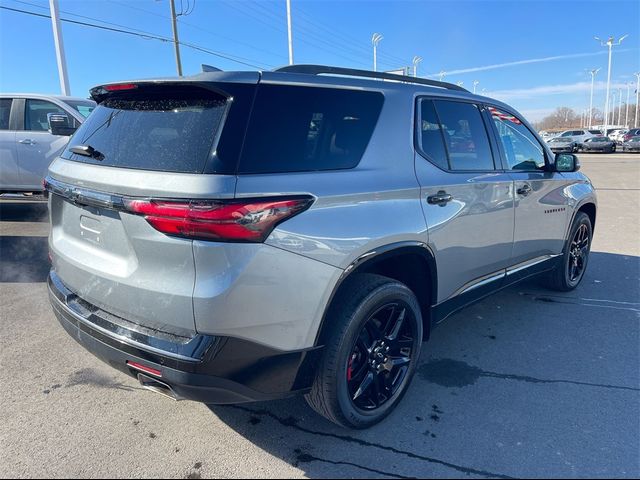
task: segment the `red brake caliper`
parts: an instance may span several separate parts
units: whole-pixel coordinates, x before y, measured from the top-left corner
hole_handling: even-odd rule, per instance
[[[347,371],[347,380],[351,382],[353,370],[353,362],[357,355],[354,352],[351,357],[349,363]]]

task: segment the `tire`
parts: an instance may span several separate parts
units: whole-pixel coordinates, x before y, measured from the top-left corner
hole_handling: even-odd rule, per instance
[[[589,216],[583,212],[579,212],[576,216],[564,248],[560,264],[551,272],[550,285],[548,285],[551,289],[564,292],[574,290],[581,282],[587,269],[592,237],[592,225]],[[580,265],[579,274],[575,275],[576,261]],[[581,254],[580,258],[576,258],[576,247],[580,250]],[[580,230],[581,236],[577,237]],[[583,246],[579,247],[576,242]]]
[[[308,404],[321,415],[340,426],[358,429],[367,428],[381,421],[392,412],[406,392],[416,369],[419,359],[423,328],[420,306],[413,292],[404,284],[383,276],[372,274],[355,274],[341,289],[331,306],[327,317],[331,324],[331,330],[325,338],[325,351],[316,371],[312,389],[305,397]],[[370,345],[381,345],[369,340],[376,336],[369,331],[377,329],[378,316],[386,319],[388,313],[388,332],[393,333],[392,325],[402,325],[396,330],[395,341],[389,334],[381,338],[389,344],[370,349]],[[375,361],[381,347],[385,357],[378,360],[377,367]],[[400,364],[407,359],[399,351],[409,355],[409,362]],[[363,390],[366,378],[374,377]],[[384,324],[380,322],[378,333],[384,330]],[[376,384],[384,388],[377,391]],[[375,383],[378,378],[382,384]],[[374,406],[379,400],[381,405]],[[394,321],[394,314],[398,320]]]

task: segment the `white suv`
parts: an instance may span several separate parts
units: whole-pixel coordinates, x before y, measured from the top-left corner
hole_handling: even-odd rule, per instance
[[[579,149],[584,142],[589,138],[602,135],[600,131],[596,130],[578,129],[576,130],[568,130],[561,133],[557,136],[560,137],[569,138],[577,144]]]

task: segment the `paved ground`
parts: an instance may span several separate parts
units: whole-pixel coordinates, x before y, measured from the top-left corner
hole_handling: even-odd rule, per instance
[[[522,284],[494,296],[449,319],[425,346],[420,371],[401,407],[384,423],[365,432],[350,432],[335,427],[309,411],[301,399],[243,406],[210,408],[191,402],[176,403],[140,389],[134,380],[107,367],[83,350],[58,326],[49,307],[43,282],[47,271],[45,205],[4,203],[0,206],[0,400],[0,476],[181,477],[513,477],[637,477],[640,473],[640,155],[582,155],[583,168],[599,190],[600,210],[589,271],[581,288],[569,294],[550,293],[534,283]]]

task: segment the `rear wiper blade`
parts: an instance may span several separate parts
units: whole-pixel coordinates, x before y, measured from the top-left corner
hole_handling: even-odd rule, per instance
[[[104,160],[104,155],[100,152],[89,145],[77,145],[75,146],[71,146],[69,150],[73,153],[76,154],[89,157],[94,158],[98,160]]]

